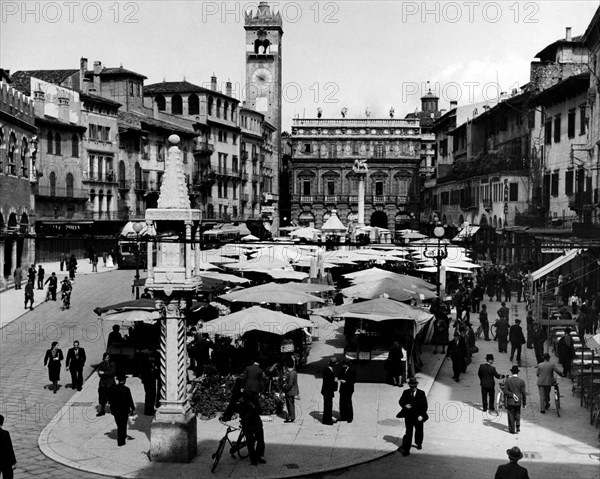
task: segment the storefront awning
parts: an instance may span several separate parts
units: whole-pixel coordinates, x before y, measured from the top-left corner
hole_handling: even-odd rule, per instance
[[[581,249],[571,249],[552,261],[541,268],[532,273],[532,280],[536,281],[565,264],[569,262],[579,255],[583,250]]]
[[[471,226],[469,227],[463,228],[453,239],[452,241],[464,241],[468,236],[472,236],[481,228],[478,226]]]

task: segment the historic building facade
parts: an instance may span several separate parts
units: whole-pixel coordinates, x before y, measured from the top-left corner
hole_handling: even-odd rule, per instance
[[[418,119],[341,119],[295,119],[292,126],[290,172],[291,204],[291,220],[300,224],[322,226],[334,208],[344,224],[356,222],[358,201],[358,183],[353,167],[357,160],[365,160],[368,168],[365,191],[365,223],[389,229],[404,228],[412,215],[418,215],[418,194],[417,181],[419,164],[421,160],[421,133]]]
[[[37,181],[37,169],[38,130],[35,125],[35,114],[33,101],[21,92],[12,87],[8,73],[0,69],[0,219],[0,287],[4,287],[8,278],[12,276],[16,266],[28,267],[35,259],[34,241],[24,235],[33,232],[34,210],[35,206],[31,192]]]

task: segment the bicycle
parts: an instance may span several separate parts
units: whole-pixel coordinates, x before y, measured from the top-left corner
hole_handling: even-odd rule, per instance
[[[492,340],[496,340],[496,336],[497,326],[494,322],[494,324],[490,325],[490,333]]]
[[[249,453],[247,446],[246,438],[243,429],[227,425],[227,430],[224,437],[219,442],[218,448],[212,456],[212,463],[211,472],[215,472],[216,469],[221,457],[227,443],[230,445],[230,454],[233,459],[236,453],[242,459],[248,457]],[[229,437],[229,434],[234,431],[240,431],[237,440],[233,443]]]
[[[553,385],[554,387],[554,399],[557,415],[559,418],[560,416],[560,395],[559,386],[557,381],[555,381]]]
[[[496,396],[496,402],[495,404],[496,408],[496,412],[499,416],[500,410],[504,408],[505,406],[504,389],[505,385],[505,381],[507,377],[506,375],[500,375],[499,391]]]
[[[61,298],[62,300],[62,305],[61,309],[63,310],[71,308],[70,307],[70,302],[71,292],[69,291],[64,291]]]

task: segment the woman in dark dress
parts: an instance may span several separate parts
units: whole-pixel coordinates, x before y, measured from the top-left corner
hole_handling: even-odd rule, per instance
[[[62,351],[58,347],[58,342],[54,341],[56,342],[52,342],[51,349],[47,350],[45,355],[44,362],[44,366],[48,365],[49,379],[52,383],[52,388],[54,393],[56,393],[58,389],[58,382],[60,379],[60,374],[61,366],[63,359],[63,355]]]

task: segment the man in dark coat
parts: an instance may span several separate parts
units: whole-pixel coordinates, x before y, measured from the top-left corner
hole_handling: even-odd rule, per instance
[[[285,380],[283,390],[285,394],[285,399],[288,416],[284,423],[290,423],[294,422],[296,417],[295,412],[295,397],[299,395],[298,380],[298,376],[294,366],[293,360],[289,360],[286,365]]]
[[[36,273],[37,273],[35,266],[35,264],[32,264],[28,270],[28,280],[32,282],[35,286]]]
[[[453,340],[448,344],[447,357],[452,360],[453,374],[452,378],[458,383],[461,372],[466,368],[468,353],[465,341],[458,331],[455,331]]]
[[[519,364],[521,360],[521,356],[522,346],[526,341],[522,329],[520,325],[521,321],[520,319],[516,319],[515,324],[510,327],[509,334],[509,340],[511,345],[510,360],[512,362],[516,350],[516,359]]]
[[[497,313],[499,318],[505,318],[508,322],[509,320],[509,315],[510,311],[508,307],[506,307],[506,303],[503,301],[501,304],[501,309],[500,307]]]
[[[337,360],[334,356],[329,359],[328,366],[323,371],[323,375],[321,393],[323,397],[324,405],[322,423],[326,425],[333,425],[334,423],[332,415],[333,399],[338,386],[334,369],[337,364]]]
[[[533,312],[529,311],[526,318],[526,344],[528,349],[533,349],[533,335],[534,323]]]
[[[503,317],[499,317],[496,322],[496,340],[497,338],[499,352],[507,353],[509,330],[510,328],[508,319]]]
[[[267,462],[263,457],[265,452],[264,431],[262,421],[260,417],[261,411],[260,405],[258,399],[254,394],[245,392],[239,408],[241,419],[241,425],[246,437],[249,454],[252,465],[264,464]]]
[[[30,304],[29,309],[33,311],[34,295],[34,285],[33,281],[29,280],[26,285],[24,291],[24,309],[28,309],[28,303]]]
[[[498,466],[494,479],[529,479],[528,473],[527,469],[521,466],[517,463],[523,456],[521,450],[516,446],[506,451],[510,462],[506,464]]]
[[[532,337],[533,345],[537,364],[543,362],[544,344],[547,338],[546,332],[542,325],[538,322],[534,320],[533,326]]]
[[[513,366],[510,371],[512,375],[505,381],[504,392],[505,405],[507,410],[509,433],[515,434],[520,432],[520,425],[521,407],[526,407],[526,388],[525,381],[518,377],[519,369],[517,366]]]
[[[79,341],[73,341],[73,347],[68,350],[66,361],[66,368],[70,371],[72,380],[71,385],[72,388],[81,391],[83,383],[83,370],[86,360],[86,354],[84,348],[79,348]]]
[[[156,363],[156,359],[153,355],[149,355],[144,361],[141,371],[141,380],[144,386],[145,398],[144,415],[148,415],[151,416],[155,414],[155,407],[157,395],[157,382],[160,373]]]
[[[348,359],[344,359],[342,368],[339,374],[338,379],[340,384],[339,393],[340,397],[339,400],[340,420],[350,423],[353,421],[353,410],[352,397],[354,390],[356,379],[356,373],[351,361]]]
[[[44,282],[45,271],[41,264],[39,265],[37,273],[37,289],[39,290],[43,290]]]
[[[108,401],[108,395],[111,387],[115,385],[115,364],[110,361],[110,357],[108,353],[104,353],[102,361],[98,367],[98,374],[100,378],[98,390],[100,409],[96,416],[101,416],[106,413],[105,408]]]
[[[129,415],[135,415],[135,404],[133,401],[130,389],[125,385],[126,379],[125,375],[122,374],[117,376],[118,384],[110,389],[110,401],[111,413],[114,417],[117,427],[117,438],[118,446],[121,446],[125,445],[127,433],[127,423]]]
[[[501,377],[494,366],[493,367],[494,358],[493,354],[486,354],[486,364],[481,364],[478,371],[478,375],[480,379],[480,383],[482,399],[482,404],[483,412],[485,412],[489,409],[492,413],[495,411],[494,405],[495,387],[495,383],[494,378],[499,379]]]
[[[242,389],[244,393],[251,393],[258,397],[258,394],[263,391],[264,383],[265,379],[264,372],[260,367],[258,362],[259,361],[255,359],[251,365],[247,366],[243,373],[242,378]]]
[[[412,447],[413,431],[414,431],[416,447],[418,450],[422,449],[422,445],[424,437],[423,426],[428,417],[427,411],[428,407],[427,399],[424,391],[417,389],[418,381],[414,378],[409,378],[408,383],[409,389],[404,391],[398,403],[402,408],[398,416],[404,418],[406,431],[401,446],[397,450],[404,456],[408,456]]]
[[[54,272],[46,279],[45,284],[49,284],[48,289],[50,295],[52,300],[56,301],[57,288],[58,284],[58,279],[55,273]]]
[[[14,274],[15,290],[18,289],[22,289],[22,270],[20,266],[17,266],[13,274]]]
[[[4,416],[0,414],[0,476],[6,479],[13,479],[13,472],[16,467],[16,459],[11,439],[9,432],[3,429],[4,420]]]
[[[403,376],[402,371],[402,364],[403,356],[402,349],[398,341],[394,341],[388,352],[388,357],[385,365],[387,374],[387,378],[388,384],[396,386],[403,386],[401,378]]]

